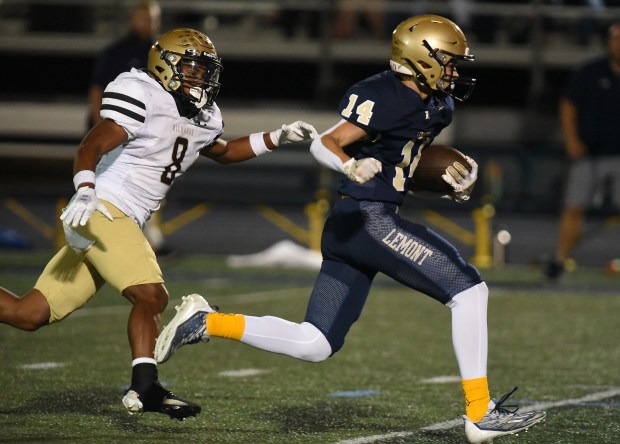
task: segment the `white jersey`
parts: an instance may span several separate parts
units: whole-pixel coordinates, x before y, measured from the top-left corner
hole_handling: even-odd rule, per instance
[[[223,132],[222,114],[216,104],[204,108],[192,119],[180,116],[175,102],[171,94],[163,89],[159,83],[143,71],[132,69],[131,72],[122,73],[105,88],[100,114],[102,118],[113,120],[128,132],[127,141],[104,156],[96,167],[96,196],[113,204],[143,227],[152,213],[158,209],[174,180],[183,174],[197,160],[201,149],[213,143]]]

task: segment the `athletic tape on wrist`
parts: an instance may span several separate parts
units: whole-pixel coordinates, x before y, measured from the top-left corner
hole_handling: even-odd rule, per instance
[[[94,171],[90,170],[81,170],[75,174],[73,180],[74,186],[76,190],[78,189],[80,184],[85,183],[95,183],[96,176]]]
[[[271,150],[268,149],[264,141],[263,137],[264,133],[260,132],[261,133],[253,133],[249,135],[249,140],[251,148],[257,157],[266,153],[269,153]]]

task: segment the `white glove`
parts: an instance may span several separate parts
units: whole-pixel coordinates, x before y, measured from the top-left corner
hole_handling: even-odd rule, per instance
[[[87,238],[83,236],[71,227],[65,223],[62,223],[66,241],[69,247],[75,251],[78,254],[84,253],[90,249],[96,242]]]
[[[99,211],[110,220],[114,220],[112,216],[104,205],[98,200],[94,189],[86,186],[79,188],[68,204],[66,208],[64,208],[60,218],[65,224],[75,227],[79,225],[84,226],[95,211]]]
[[[351,158],[343,164],[343,170],[345,174],[349,179],[358,183],[362,184],[373,178],[378,173],[382,170],[382,163],[378,160],[374,158],[365,158],[358,160]]]
[[[290,124],[284,124],[281,128],[270,133],[270,137],[275,146],[277,146],[288,143],[299,142],[310,139],[314,139],[319,136],[317,130],[311,125],[302,121],[297,121]]]
[[[446,172],[442,176],[443,180],[449,184],[453,188],[454,192],[449,196],[456,202],[460,203],[468,200],[476,182],[477,178],[478,165],[474,160],[467,156],[465,157],[471,168],[471,172],[459,162],[454,162],[453,165],[446,168]]]

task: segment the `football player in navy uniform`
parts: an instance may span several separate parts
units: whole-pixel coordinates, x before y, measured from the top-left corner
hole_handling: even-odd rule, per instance
[[[325,360],[340,350],[351,326],[360,316],[374,278],[380,271],[411,288],[430,296],[451,310],[453,344],[461,375],[466,407],[465,429],[469,442],[479,442],[525,430],[545,417],[543,411],[519,412],[506,410],[502,405],[510,393],[496,402],[490,399],[487,377],[487,313],[488,289],[476,268],[465,261],[451,244],[426,227],[401,218],[398,212],[423,149],[451,122],[455,99],[465,100],[474,86],[474,80],[459,77],[456,64],[474,60],[461,29],[448,19],[433,14],[408,18],[393,31],[390,69],[361,81],[348,89],[340,103],[339,110],[342,119],[311,143],[311,152],[320,163],[345,174],[337,190],[342,197],[335,203],[325,224],[321,245],[323,262],[308,304],[304,322],[294,323],[271,316],[259,317],[218,313],[199,295],[185,296],[174,317],[157,340],[155,358],[162,363],[182,345],[216,337],[231,338],[262,349],[313,362]],[[453,188],[448,198],[461,202],[468,199],[477,177],[477,164],[467,157],[468,166],[457,164],[447,168],[442,178]]]
[[[201,409],[197,404],[177,397],[161,386],[153,352],[160,325],[159,320],[169,298],[156,257],[142,231],[144,224],[157,209],[174,182],[202,155],[222,164],[244,161],[269,152],[280,145],[312,138],[318,134],[310,124],[298,121],[269,133],[256,133],[227,142],[221,139],[224,126],[221,113],[215,102],[220,86],[219,78],[222,65],[213,44],[207,36],[193,29],[180,28],[167,31],[153,44],[148,56],[148,71],[135,69],[119,75],[104,91],[101,109],[102,121],[96,124],[83,139],[75,156],[73,181],[77,191],[61,214],[67,243],[50,261],[32,289],[21,298],[0,287],[0,322],[28,331],[62,320],[81,307],[107,282],[133,304],[129,317],[128,334],[133,358],[131,384],[122,401],[129,414],[140,414],[145,411],[158,412],[180,420],[198,414]]]

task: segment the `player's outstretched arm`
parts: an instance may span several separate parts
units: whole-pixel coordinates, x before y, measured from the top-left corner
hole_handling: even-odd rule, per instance
[[[267,153],[282,145],[313,139],[318,136],[316,129],[311,125],[302,121],[297,121],[290,124],[284,124],[280,129],[267,133],[261,132],[252,134],[230,141],[226,141],[219,139],[212,145],[202,150],[201,154],[214,160],[219,163],[224,164],[234,163],[244,161]]]

